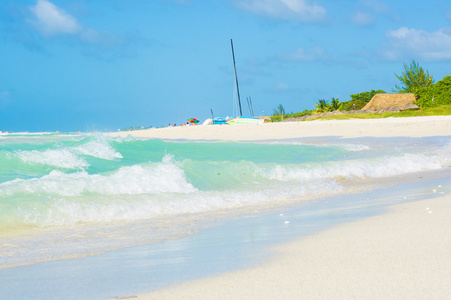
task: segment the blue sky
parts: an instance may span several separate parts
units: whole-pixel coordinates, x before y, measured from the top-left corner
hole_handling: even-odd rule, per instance
[[[413,58],[438,81],[451,72],[451,0],[434,1],[330,0],[225,0],[208,1],[182,0],[32,0],[15,1],[0,0],[0,131],[71,131],[114,130],[130,126],[164,126],[183,123],[191,116],[203,120],[211,116],[210,109],[218,116],[234,116],[233,102],[236,97],[230,39],[233,39],[242,102],[251,97],[255,115],[270,115],[280,103],[288,113],[311,109],[318,100],[336,98],[346,102],[351,94],[380,89],[390,92],[399,82],[394,75],[403,73],[402,62],[410,63]],[[243,112],[248,112],[247,105],[243,105]]]

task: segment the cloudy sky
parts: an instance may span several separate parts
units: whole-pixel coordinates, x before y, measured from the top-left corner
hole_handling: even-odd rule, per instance
[[[192,116],[203,120],[211,116],[210,109],[218,116],[234,116],[233,103],[236,96],[230,39],[233,39],[244,114],[248,112],[246,97],[251,98],[255,115],[269,115],[281,103],[289,113],[310,109],[320,99],[329,100],[334,97],[347,102],[349,95],[375,89],[382,89],[390,93],[398,82],[394,74],[402,74],[402,65],[416,59],[437,81],[451,74],[451,0],[418,1],[346,0],[222,0],[210,1],[188,0],[0,0],[0,130],[23,131],[71,131],[114,130],[130,126],[164,126],[183,123]]]

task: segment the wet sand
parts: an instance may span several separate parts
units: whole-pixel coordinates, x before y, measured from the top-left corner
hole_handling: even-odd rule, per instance
[[[439,198],[430,199],[395,206],[386,214],[343,225],[300,240],[276,247],[276,258],[260,266],[205,279],[184,283],[180,285],[153,293],[139,295],[137,299],[449,299],[451,295],[451,257],[449,253],[451,246],[450,230],[451,226],[451,197],[447,195]]]

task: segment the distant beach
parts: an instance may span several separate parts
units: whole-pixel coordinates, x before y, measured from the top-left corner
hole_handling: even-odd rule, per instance
[[[143,130],[109,133],[113,136],[120,136],[125,137],[129,135],[139,138],[177,139],[196,140],[242,141],[282,139],[333,136],[346,138],[369,137],[413,137],[436,136],[447,136],[451,134],[451,116],[429,116],[427,117],[419,117],[372,119],[328,120],[307,121],[299,122],[288,122],[266,123],[258,125],[240,125],[232,126],[224,125],[190,126],[159,128]]]

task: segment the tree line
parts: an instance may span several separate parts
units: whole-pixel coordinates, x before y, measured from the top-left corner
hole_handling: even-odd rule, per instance
[[[451,104],[451,76],[446,76],[441,80],[436,83],[428,71],[423,69],[414,59],[410,64],[403,63],[403,71],[401,75],[395,74],[396,78],[400,81],[400,85],[396,85],[392,92],[399,93],[414,93],[416,100],[416,104],[425,107],[434,107],[442,105]],[[302,112],[288,114],[292,117],[297,117],[330,111],[342,111],[361,110],[376,94],[383,93],[387,93],[383,90],[372,90],[350,95],[350,101],[340,102],[338,98],[333,98],[329,101],[324,99],[319,99],[315,105],[313,110],[305,110]],[[287,115],[284,108],[281,103],[273,112],[273,116],[282,116]]]

